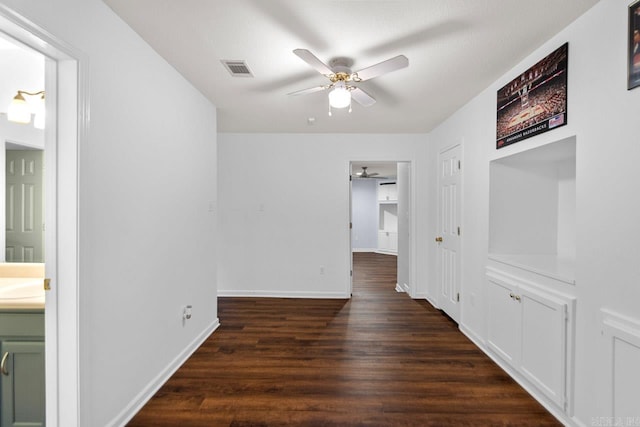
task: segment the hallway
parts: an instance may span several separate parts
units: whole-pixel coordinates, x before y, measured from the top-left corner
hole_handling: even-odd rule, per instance
[[[396,293],[396,257],[371,253],[354,253],[354,287],[352,300],[279,299],[273,298],[219,298],[220,327],[159,391],[128,426],[386,426],[551,426],[560,425],[550,414],[462,334],[454,323],[424,300],[410,300],[405,293]]]

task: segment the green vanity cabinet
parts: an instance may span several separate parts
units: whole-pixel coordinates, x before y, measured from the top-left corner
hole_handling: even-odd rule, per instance
[[[45,426],[45,355],[44,332],[44,315],[42,311],[26,312],[10,312],[0,311],[0,427],[38,427]]]

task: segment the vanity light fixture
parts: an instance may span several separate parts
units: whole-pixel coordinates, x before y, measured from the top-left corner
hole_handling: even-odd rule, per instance
[[[34,121],[34,127],[40,129],[44,129],[45,119],[45,91],[33,92],[18,90],[17,94],[13,99],[8,108],[7,119],[12,122],[23,124],[27,124],[31,122],[31,116],[33,112],[35,114]],[[41,95],[35,107],[31,107],[24,98],[24,95],[33,96]]]

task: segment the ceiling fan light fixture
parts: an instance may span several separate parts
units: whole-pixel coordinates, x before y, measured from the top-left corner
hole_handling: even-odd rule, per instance
[[[349,90],[345,86],[344,82],[341,81],[336,83],[333,90],[328,94],[330,107],[339,109],[348,107],[351,103],[351,94]]]

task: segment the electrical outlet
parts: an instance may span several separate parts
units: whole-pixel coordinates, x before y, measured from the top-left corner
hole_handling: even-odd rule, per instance
[[[184,320],[188,320],[191,319],[192,315],[192,306],[190,305],[188,305],[184,307],[183,314],[183,318]]]

